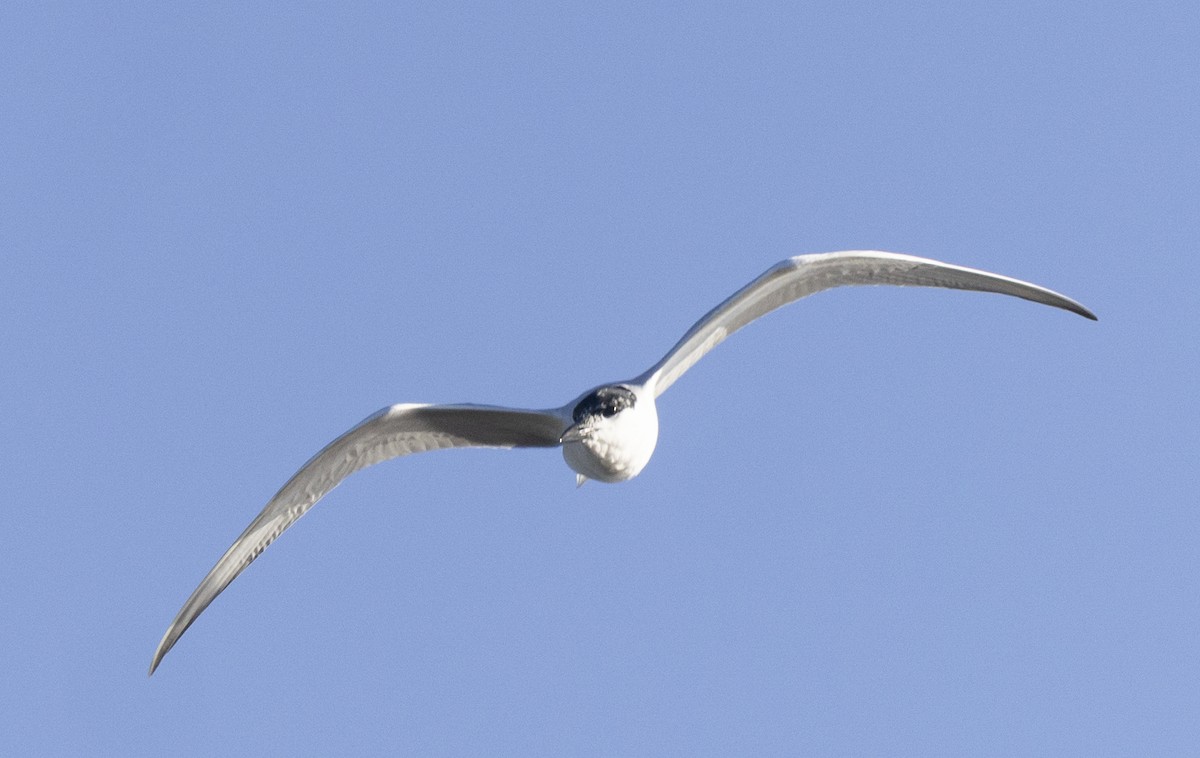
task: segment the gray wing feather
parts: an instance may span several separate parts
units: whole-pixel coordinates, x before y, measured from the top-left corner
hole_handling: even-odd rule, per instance
[[[660,395],[703,356],[728,336],[758,318],[790,302],[830,288],[854,285],[887,285],[937,287],[1001,293],[1068,310],[1093,320],[1097,317],[1078,302],[1045,288],[1012,278],[914,256],[876,251],[846,251],[798,256],[780,262],[713,309],[697,322],[661,360],[636,380],[653,388],[656,396]]]
[[[556,447],[567,424],[557,411],[526,411],[478,405],[419,405],[405,404],[388,407],[372,415],[318,452],[284,485],[211,570],[183,606],[161,640],[150,668],[151,675],[177,640],[218,595],[283,532],[350,474],[388,459],[433,450],[460,447]]]

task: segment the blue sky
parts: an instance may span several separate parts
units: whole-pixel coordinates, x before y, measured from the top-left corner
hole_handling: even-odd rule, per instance
[[[1197,239],[1200,235],[1200,13],[1194,3],[837,3],[739,5],[371,4],[302,5],[8,3],[0,13],[0,410],[6,494],[0,588],[0,751],[6,754],[839,755],[1180,755],[1200,752],[1198,550]],[[774,314],[730,339],[661,398],[659,450],[643,475],[628,484],[576,486],[556,451],[459,451],[396,460],[354,476],[290,531],[221,596],[148,680],[145,673],[157,641],[189,592],[281,483],[319,447],[377,408],[398,401],[560,405],[591,385],[640,373],[709,308],[782,257],[848,247],[903,251],[995,271],[1061,290],[1099,313],[1100,323],[1008,298],[947,291],[856,289],[821,294]]]

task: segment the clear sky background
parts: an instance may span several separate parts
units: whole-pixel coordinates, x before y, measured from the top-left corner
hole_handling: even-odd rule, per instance
[[[0,459],[6,487],[0,555],[0,754],[13,755],[417,754],[422,755],[1194,755],[1200,752],[1200,423],[1197,282],[1200,277],[1200,11],[1196,3],[836,3],[772,4],[6,3],[0,15]],[[148,680],[153,648],[187,595],[278,487],[318,448],[377,408],[398,401],[560,405],[591,385],[642,372],[701,314],[782,257],[851,247],[914,253],[1030,280],[1066,293],[1098,312],[1100,323],[1002,296],[927,290],[844,289],[799,302],[736,334],[662,397],[659,450],[636,481],[578,489],[557,451],[461,451],[405,458],[356,474],[280,540],[215,602]]]

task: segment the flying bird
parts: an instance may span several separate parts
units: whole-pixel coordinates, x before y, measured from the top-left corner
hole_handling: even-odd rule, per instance
[[[633,379],[599,385],[558,408],[530,410],[471,404],[398,404],[379,410],[320,450],[276,493],[193,592],[166,631],[154,655],[150,675],[193,622],[226,587],[282,533],[343,480],[358,470],[392,458],[434,450],[461,447],[561,447],[565,461],[576,473],[576,481],[622,482],[638,475],[648,463],[659,435],[655,401],[703,356],[737,330],[781,306],[826,289],[854,285],[885,285],[938,287],[1005,294],[1064,309],[1096,321],[1096,316],[1078,302],[1045,288],[1004,276],[909,255],[875,251],[845,251],[797,256],[778,263],[701,317],[657,363]]]

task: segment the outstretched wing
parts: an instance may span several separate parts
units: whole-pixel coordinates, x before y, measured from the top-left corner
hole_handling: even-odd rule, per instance
[[[876,251],[846,251],[796,256],[778,263],[702,317],[660,361],[635,380],[653,389],[656,396],[660,395],[703,356],[728,336],[756,319],[788,303],[826,289],[851,285],[888,285],[937,287],[992,292],[1009,295],[1068,310],[1093,320],[1097,317],[1078,302],[1048,289],[1012,278],[908,255]]]
[[[556,447],[568,423],[555,411],[528,411],[476,405],[424,405],[402,404],[380,410],[332,442],[308,461],[275,495],[192,593],[162,638],[149,669],[152,675],[163,657],[208,605],[275,539],[351,473],[388,459],[433,450],[460,447]]]

